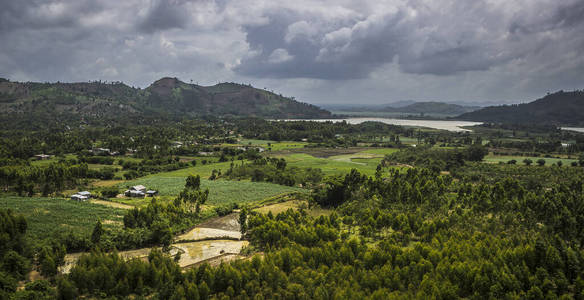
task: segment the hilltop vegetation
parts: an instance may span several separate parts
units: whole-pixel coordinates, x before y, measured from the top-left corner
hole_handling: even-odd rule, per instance
[[[454,115],[458,115],[464,113],[473,111],[479,109],[479,107],[473,106],[466,106],[455,104],[446,103],[440,102],[418,102],[411,104],[404,107],[387,107],[383,109],[383,111],[392,112],[410,113],[423,114],[431,114]]]
[[[415,102],[408,104],[410,102],[403,102],[407,105],[400,106],[398,102],[397,105],[378,105],[366,107],[345,108],[339,108],[337,113],[344,114],[364,116],[369,114],[370,116],[399,115],[417,115],[443,117],[450,116],[455,116],[480,109],[478,106],[469,106],[440,102]]]
[[[491,122],[510,123],[531,123],[561,125],[584,126],[584,91],[573,91],[569,92],[559,91],[532,102],[524,104],[520,104],[496,106],[487,107],[476,111],[463,114],[457,117],[457,119],[475,121]]]
[[[64,122],[73,121],[93,122],[97,121],[106,123],[110,120],[121,121],[125,119],[134,122],[144,123],[151,119],[172,119],[199,116],[253,116],[267,118],[311,118],[330,117],[330,113],[315,106],[264,90],[253,88],[252,86],[233,83],[222,83],[208,87],[185,83],[175,78],[162,78],[145,89],[134,88],[120,82],[46,83],[0,81],[0,108],[3,124],[12,125],[16,122],[26,122],[30,120],[42,121],[48,123],[56,121]]]

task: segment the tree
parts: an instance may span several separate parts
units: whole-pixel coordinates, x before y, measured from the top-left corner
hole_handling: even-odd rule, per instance
[[[539,166],[544,166],[546,162],[546,160],[544,159],[539,159],[536,161]]]
[[[200,189],[200,177],[199,175],[195,176],[193,175],[189,175],[186,180],[185,188],[195,189],[196,190]]]
[[[527,166],[529,166],[534,162],[530,159],[527,158],[523,160],[523,163]]]
[[[57,287],[58,296],[57,299],[62,300],[76,299],[77,297],[77,291],[75,287],[69,280],[63,278],[59,280]]]
[[[477,143],[475,143],[465,149],[465,155],[467,160],[472,161],[482,161],[484,157],[484,156],[488,154],[488,149],[485,147]]]
[[[242,238],[244,236],[247,231],[247,221],[248,213],[247,208],[242,208],[240,212],[239,217],[240,230],[242,234]]]
[[[104,232],[101,221],[99,220],[98,220],[94,228],[91,236],[91,240],[93,244],[99,244],[99,243]]]

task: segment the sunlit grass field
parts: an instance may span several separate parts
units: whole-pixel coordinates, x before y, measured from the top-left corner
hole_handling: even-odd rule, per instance
[[[111,228],[115,226],[122,226],[123,222],[124,209],[115,208],[87,202],[79,202],[67,199],[59,198],[31,197],[22,197],[10,196],[0,198],[0,208],[8,208],[19,214],[24,215],[27,221],[28,226],[27,235],[34,240],[39,239],[43,239],[57,233],[67,233],[71,232],[86,235],[90,235],[98,219],[101,220],[105,228]]]

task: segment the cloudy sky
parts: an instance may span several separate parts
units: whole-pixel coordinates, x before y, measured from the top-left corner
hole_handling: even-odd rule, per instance
[[[584,0],[378,0],[364,1],[324,0],[320,1],[198,0],[99,0],[0,0],[0,76],[17,81],[82,81],[95,80],[122,81],[130,85],[144,87],[164,76],[177,77],[183,81],[209,85],[225,81],[249,83],[311,103],[346,103],[350,104],[387,103],[402,100],[496,103],[526,102],[560,89],[584,89]]]

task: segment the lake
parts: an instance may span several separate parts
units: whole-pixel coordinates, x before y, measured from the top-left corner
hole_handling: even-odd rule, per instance
[[[350,124],[358,124],[369,121],[401,126],[422,127],[444,130],[456,132],[472,131],[461,127],[479,125],[483,122],[458,121],[454,120],[420,120],[406,119],[384,118],[378,118],[364,117],[362,118],[329,119],[298,120],[296,119],[288,119],[282,121],[308,121],[325,122],[329,121],[334,122],[340,122],[344,121]]]
[[[561,127],[562,130],[565,130],[579,132],[584,133],[584,128],[568,127]]]

